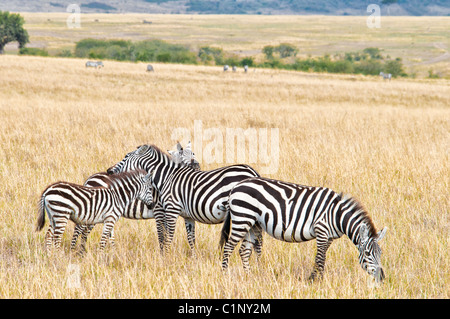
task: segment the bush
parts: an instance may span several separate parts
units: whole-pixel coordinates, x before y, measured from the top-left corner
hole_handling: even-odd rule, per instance
[[[393,77],[402,76],[406,76],[406,75],[403,69],[403,65],[401,61],[401,58],[397,58],[394,60],[387,61],[383,69],[385,73],[391,73]]]
[[[246,66],[252,67],[254,63],[254,58],[252,57],[246,57],[241,60],[240,65],[243,66],[248,65]]]
[[[42,56],[45,57],[49,56],[49,54],[47,50],[38,48],[28,48],[24,47],[19,50],[19,54],[22,55]]]
[[[109,59],[121,61],[139,61],[148,62],[155,61],[164,62],[187,63],[193,64],[197,63],[197,57],[195,53],[189,51],[189,48],[177,44],[173,44],[160,40],[146,40],[133,43],[126,40],[109,40],[85,39],[77,42],[75,49],[75,56],[80,57],[87,57],[93,59]]]
[[[204,63],[207,64],[211,64],[214,59],[215,66],[216,65],[220,65],[224,64],[224,56],[223,49],[206,46],[200,48],[198,54],[199,59]]]

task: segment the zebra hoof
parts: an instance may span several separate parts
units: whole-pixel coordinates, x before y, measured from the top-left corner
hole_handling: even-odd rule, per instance
[[[312,273],[311,274],[308,279],[309,282],[312,283],[315,281],[320,281],[322,279],[322,275],[318,275],[318,274],[314,272]]]

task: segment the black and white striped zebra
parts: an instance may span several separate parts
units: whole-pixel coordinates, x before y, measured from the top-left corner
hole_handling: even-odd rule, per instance
[[[150,207],[142,201],[138,199],[135,199],[125,208],[122,217],[129,219],[133,219],[137,220],[144,219],[154,219],[153,207]],[[189,142],[185,148],[183,149],[180,143],[177,143],[177,150],[173,151],[168,151],[171,156],[173,161],[187,165],[189,165],[195,169],[200,169],[200,166],[193,153]],[[75,227],[71,243],[71,249],[75,248],[79,236],[81,235],[80,251],[84,252],[87,238],[95,225],[89,225],[77,224]],[[83,186],[94,187],[107,187],[111,182],[111,176],[106,173],[96,173],[88,178],[85,182]],[[158,193],[152,186],[152,194],[154,203],[158,200]],[[110,243],[114,246],[114,230],[112,230],[110,234]]]
[[[195,221],[210,224],[222,223],[226,216],[225,205],[232,187],[242,180],[259,175],[254,169],[247,165],[234,165],[220,168],[210,171],[195,170],[190,166],[185,166],[176,163],[167,155],[152,145],[145,145],[140,147],[135,151],[127,154],[123,160],[109,169],[107,173],[115,173],[140,168],[148,171],[153,170],[153,185],[160,195],[155,206],[154,212],[161,249],[170,246],[174,234],[176,221],[179,216],[184,216],[190,249],[194,249],[195,241]]]
[[[104,67],[104,65],[102,61],[87,61],[85,66],[87,67],[102,68]]]
[[[39,206],[38,219],[36,230],[39,231],[44,227],[45,221],[45,213],[47,213],[50,223],[46,236],[46,247],[49,251],[53,243],[56,248],[60,248],[62,236],[65,230],[68,220],[70,220],[77,224],[92,225],[99,223],[104,223],[103,231],[100,243],[100,249],[104,249],[106,242],[109,237],[114,225],[121,216],[129,204],[136,199],[141,199],[146,205],[153,206],[152,188],[150,179],[151,173],[148,173],[144,170],[136,170],[136,171],[119,174],[109,178],[107,187],[89,187],[66,182],[58,182],[51,185],[42,193]]]
[[[380,74],[381,78],[382,76],[384,80],[388,80],[390,81],[392,77],[392,74],[388,73],[380,72],[379,76]]]
[[[151,206],[147,205],[142,201],[136,198],[127,205],[122,213],[122,217],[129,219],[154,219],[152,204]],[[90,234],[95,225],[96,224],[76,224],[71,242],[71,249],[75,249],[78,238],[81,236],[80,251],[84,252],[88,235]],[[104,172],[100,173],[96,173],[88,178],[83,185],[87,187],[108,187],[111,183],[113,177]],[[112,229],[110,235],[109,241],[111,245],[114,245],[114,229]],[[157,199],[157,191],[152,187],[152,196],[155,202]]]
[[[326,252],[332,241],[346,234],[359,250],[359,261],[362,267],[379,282],[385,277],[380,262],[381,250],[377,242],[382,239],[386,232],[386,228],[377,233],[374,225],[366,211],[358,201],[348,196],[343,196],[330,189],[321,187],[312,187],[263,178],[251,178],[237,184],[230,193],[227,209],[229,213],[223,227],[220,244],[223,249],[222,269],[227,269],[230,255],[239,241],[244,240],[239,251],[243,263],[244,269],[248,269],[251,252],[251,245],[263,230],[276,239],[292,243],[308,241],[315,238],[317,242],[317,252],[314,269],[310,276],[310,281],[322,276],[325,264]]]

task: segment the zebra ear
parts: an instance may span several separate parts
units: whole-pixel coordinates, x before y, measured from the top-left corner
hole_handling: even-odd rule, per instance
[[[136,152],[138,154],[142,154],[148,150],[149,149],[149,145],[141,145],[143,146],[139,146]]]
[[[360,240],[360,245],[363,245],[368,239],[368,235],[369,231],[366,225],[362,224],[364,225],[361,225],[359,230]]]
[[[179,141],[177,143],[177,149],[178,151],[182,151],[183,149]]]
[[[379,232],[378,232],[376,240],[377,242],[384,238],[385,234],[386,236],[387,227],[385,227]]]

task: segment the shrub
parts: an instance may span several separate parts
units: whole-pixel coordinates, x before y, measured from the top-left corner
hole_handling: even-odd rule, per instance
[[[19,50],[19,54],[22,55],[42,56],[45,57],[49,56],[49,54],[47,50],[38,48],[28,48],[24,47]]]

